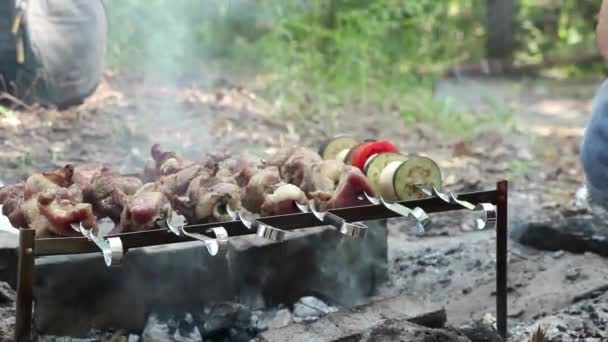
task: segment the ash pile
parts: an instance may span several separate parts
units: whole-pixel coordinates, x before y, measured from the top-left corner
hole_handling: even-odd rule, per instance
[[[190,313],[185,313],[178,315],[152,313],[148,316],[145,326],[142,331],[134,333],[128,333],[123,330],[108,332],[92,331],[77,340],[82,341],[156,341],[182,341],[186,342],[205,341],[241,341],[245,342],[255,338],[261,333],[269,330],[278,329],[294,323],[303,322],[312,322],[330,313],[338,311],[335,307],[330,306],[316,297],[308,296],[300,299],[290,308],[280,305],[274,308],[262,308],[254,309],[238,303],[225,302],[201,308]],[[40,335],[38,341],[45,341],[70,340],[70,338],[51,335]]]
[[[384,299],[346,309],[334,307],[313,296],[305,296],[289,307],[281,305],[272,308],[254,309],[241,304],[228,302],[217,304],[189,313],[167,315],[152,313],[148,316],[145,326],[141,332],[129,332],[125,330],[93,330],[78,337],[38,334],[34,337],[40,342],[53,341],[106,342],[145,342],[168,341],[193,342],[201,341],[214,342],[232,342],[325,341],[355,341],[366,342],[399,339],[414,342],[423,342],[429,339],[451,342],[488,341],[502,341],[491,325],[481,325],[459,329],[446,325],[447,318],[445,310],[437,309],[428,312],[417,309],[407,309],[413,302],[405,297]],[[0,308],[0,339],[11,340],[14,323],[14,292],[6,283],[2,283],[0,290],[2,301]]]

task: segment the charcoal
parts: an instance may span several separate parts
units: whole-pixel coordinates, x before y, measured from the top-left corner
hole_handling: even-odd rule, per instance
[[[150,315],[147,322],[142,334],[142,342],[150,342],[155,341],[159,342],[166,341],[171,341],[171,337],[170,330],[169,326],[167,322],[163,322],[155,315]]]
[[[155,314],[149,315],[146,325],[142,334],[142,342],[160,342],[169,341],[190,342],[201,341],[202,339],[201,334],[191,314],[187,313],[184,318],[179,321],[173,318],[164,319]]]
[[[208,336],[214,335],[221,331],[227,330],[236,324],[239,313],[243,306],[235,303],[222,303],[212,307],[208,315],[204,316],[203,335]]]
[[[277,329],[289,325],[292,321],[292,316],[291,312],[287,309],[281,309],[276,311],[266,312],[259,312],[255,315],[255,319],[251,322],[258,331],[264,331],[270,329]]]
[[[15,291],[11,288],[9,284],[4,282],[0,282],[0,305],[3,306],[12,305],[12,304],[15,300],[16,296]]]
[[[513,238],[518,242],[531,247],[542,250],[555,251],[567,251],[573,253],[582,254],[586,252],[591,252],[603,256],[608,256],[608,238],[603,217],[598,215],[574,215],[576,216],[566,217],[562,220],[552,220],[533,222],[524,225],[513,231]]]
[[[128,338],[128,342],[139,342],[141,338],[140,337],[140,336],[132,334],[130,334]]]
[[[302,297],[299,302],[300,303],[316,310],[324,314],[328,314],[328,313],[337,311],[337,309],[328,305],[319,299],[315,297],[311,296],[305,296],[307,297]]]
[[[494,328],[480,321],[476,321],[471,324],[459,329],[464,334],[473,342],[503,342],[503,339]]]
[[[331,312],[337,311],[337,309],[331,307],[315,297],[309,296],[301,298],[297,303],[294,304],[294,309],[293,313],[295,322],[308,321],[312,321],[317,319]]]
[[[188,313],[183,320],[179,322],[176,330],[174,335],[174,339],[178,341],[199,341],[202,339],[201,334],[191,314]]]

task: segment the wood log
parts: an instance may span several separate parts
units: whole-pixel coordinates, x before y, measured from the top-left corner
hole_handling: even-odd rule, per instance
[[[539,63],[535,63],[519,65],[513,65],[510,61],[496,60],[485,60],[478,64],[462,65],[449,68],[444,74],[444,78],[484,77],[513,76],[530,76],[548,68],[571,65],[583,65],[602,61],[602,58],[598,51],[582,52],[575,55],[561,56],[548,58]]]

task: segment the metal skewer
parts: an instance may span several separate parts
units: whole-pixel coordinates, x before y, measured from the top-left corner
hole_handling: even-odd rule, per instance
[[[421,186],[417,187],[428,196],[436,196],[445,202],[451,204],[456,204],[470,211],[482,211],[482,218],[477,218],[475,222],[477,230],[495,229],[497,218],[496,207],[490,203],[480,203],[475,205],[467,201],[459,200],[455,194],[451,192],[447,193],[443,193],[439,191],[434,187],[431,189]]]
[[[220,226],[207,229],[204,233],[212,233],[216,238],[211,238],[206,235],[187,231],[188,225],[181,224],[176,226],[171,223],[173,212],[163,222],[166,227],[174,234],[178,236],[186,236],[204,243],[210,255],[214,256],[225,253],[227,249],[228,241],[229,236],[225,228]]]
[[[432,227],[432,222],[430,218],[426,212],[422,208],[418,207],[411,209],[401,204],[397,203],[391,203],[384,200],[382,196],[377,197],[371,196],[364,192],[364,196],[366,197],[368,201],[375,205],[382,204],[388,209],[404,217],[409,217],[413,218],[416,222],[417,232],[420,235],[424,235],[428,229]]]
[[[310,201],[308,205],[303,205],[295,201],[296,206],[303,212],[312,212],[316,218],[320,221],[325,223],[335,228],[342,234],[351,237],[360,239],[365,237],[368,229],[366,225],[360,222],[348,222],[342,218],[332,213],[328,212],[321,212],[317,211],[314,205],[314,201]]]
[[[251,219],[245,218],[242,214],[240,210],[235,211],[231,209],[229,205],[226,205],[226,211],[231,218],[237,221],[241,221],[246,228],[251,230],[255,230],[257,235],[265,239],[277,242],[283,241],[287,233],[286,231],[276,228],[261,222],[255,219]]]
[[[82,221],[77,224],[70,224],[71,228],[77,232],[81,233],[85,237],[94,243],[102,252],[103,257],[105,262],[108,267],[113,266],[119,266],[124,255],[124,251],[122,241],[119,237],[115,237],[105,238],[97,236],[92,230],[87,229],[82,226]]]

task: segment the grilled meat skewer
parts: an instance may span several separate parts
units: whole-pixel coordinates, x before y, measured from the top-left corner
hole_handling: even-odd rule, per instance
[[[79,235],[72,229],[71,224],[81,224],[86,229],[97,229],[97,221],[91,205],[83,202],[82,193],[79,187],[72,183],[74,168],[71,164],[49,173],[37,173],[30,176],[23,184],[2,188],[0,192],[0,203],[3,207],[3,214],[7,216],[13,226],[21,228],[31,228],[36,230],[36,237],[63,236],[75,236]]]

